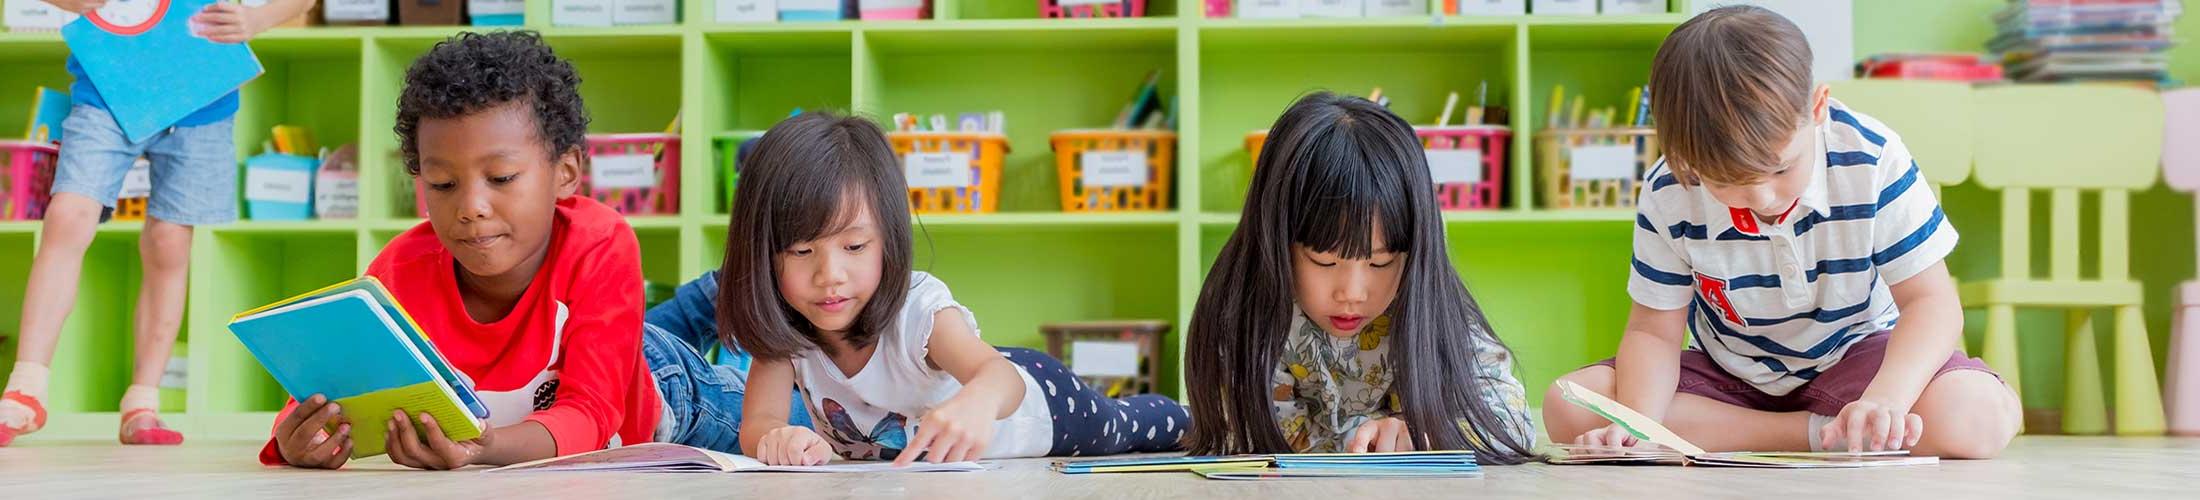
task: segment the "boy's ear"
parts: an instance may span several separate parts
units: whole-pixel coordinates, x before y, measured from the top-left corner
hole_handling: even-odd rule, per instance
[[[561,199],[575,195],[579,187],[579,180],[587,158],[577,146],[559,155],[555,168],[556,190],[556,199]]]
[[[1823,124],[1830,119],[1830,85],[1821,84],[1814,88],[1811,108],[1814,123]]]

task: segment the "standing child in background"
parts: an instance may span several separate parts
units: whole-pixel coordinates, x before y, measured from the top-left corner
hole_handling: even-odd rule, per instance
[[[1196,419],[1189,444],[1193,454],[1474,450],[1484,463],[1515,464],[1530,458],[1534,427],[1506,347],[1497,339],[1448,258],[1445,234],[1423,150],[1410,125],[1380,106],[1363,99],[1320,93],[1301,98],[1275,124],[1259,161],[1239,225],[1219,255],[1203,287],[1191,322],[1185,360]]]
[[[578,196],[588,116],[578,91],[579,75],[533,32],[463,33],[437,45],[410,66],[398,104],[397,130],[407,169],[421,186],[429,220],[393,239],[368,269],[412,315],[437,348],[474,387],[489,411],[489,429],[480,439],[452,443],[429,415],[392,414],[386,445],[393,463],[423,469],[453,469],[475,464],[501,465],[597,450],[618,443],[670,442],[725,452],[739,451],[734,422],[740,407],[738,382],[701,359],[700,342],[644,323],[639,245],[622,216],[595,200]],[[339,421],[341,407],[315,394],[285,410],[260,458],[264,464],[319,468],[339,468],[350,458],[350,424]]]
[[[1962,353],[1963,318],[1954,285],[1942,261],[1958,240],[1899,135],[1885,125],[1830,98],[1826,86],[1811,86],[1811,53],[1803,34],[1789,20],[1759,7],[1728,7],[1709,11],[1679,26],[1658,51],[1652,67],[1652,113],[1668,157],[1647,173],[1639,199],[1630,294],[1635,303],[1616,357],[1563,377],[1664,422],[1682,437],[1714,451],[1899,450],[1955,458],[1991,458],[2009,442],[2022,420],[2016,396],[1984,363]],[[1572,404],[1545,405],[1550,436],[1592,445],[1632,444],[1628,431]],[[1684,350],[1685,332],[1693,332],[1696,350]]]
[[[158,419],[158,383],[166,369],[182,317],[193,226],[226,223],[236,219],[236,149],[231,131],[239,97],[234,91],[138,144],[129,143],[96,87],[73,56],[68,61],[73,107],[63,126],[61,148],[39,241],[26,287],[17,357],[0,400],[0,446],[7,446],[14,437],[40,430],[48,416],[44,406],[51,361],[60,331],[76,300],[84,254],[92,241],[104,207],[113,206],[134,161],[141,156],[151,159],[152,191],[139,244],[144,275],[135,310],[135,361],[131,384],[121,397],[119,439],[124,444],[178,445],[185,438]],[[271,27],[311,9],[314,0],[272,0],[262,7],[250,8],[232,3],[213,3],[191,18],[195,34],[218,43],[243,43]],[[80,14],[105,6],[107,0],[44,0],[65,11]]]
[[[944,283],[927,273],[913,272],[907,185],[891,146],[876,125],[862,119],[812,112],[779,123],[762,136],[744,169],[732,212],[717,311],[720,335],[754,355],[741,426],[742,449],[770,465],[812,465],[826,462],[836,452],[846,458],[946,462],[984,458],[1092,455],[1173,450],[1189,419],[1182,407],[1165,397],[1149,394],[1110,400],[1084,384],[1055,359],[1027,348],[993,348],[981,339],[973,313],[955,302]],[[786,409],[797,385],[808,404],[814,429],[790,425]]]

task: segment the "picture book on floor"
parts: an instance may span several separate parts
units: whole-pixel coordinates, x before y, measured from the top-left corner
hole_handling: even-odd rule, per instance
[[[487,411],[470,386],[431,345],[420,328],[374,277],[362,277],[237,314],[227,326],[291,397],[302,401],[318,393],[341,406],[343,418],[351,424],[354,458],[384,454],[385,426],[394,410],[432,415],[450,440],[461,441],[477,438],[486,428]]]
[[[1937,457],[1913,456],[1906,451],[1862,452],[1709,452],[1683,439],[1654,420],[1573,382],[1561,380],[1559,384],[1562,397],[1568,402],[1589,410],[1626,429],[1638,439],[1666,449],[1571,446],[1559,446],[1548,462],[1561,465],[1661,464],[1769,468],[1849,468],[1938,464]]]
[[[1317,478],[1453,478],[1480,477],[1481,470],[1472,451],[1427,451],[1421,452],[1194,456],[1071,461],[1054,461],[1049,468],[1064,474],[1128,473],[1139,472],[1192,472],[1208,479],[1227,480],[1308,479]]]
[[[977,462],[928,463],[918,462],[906,467],[895,467],[892,462],[843,463],[814,466],[771,466],[749,457],[671,443],[646,443],[540,460],[491,469],[485,472],[659,472],[668,473],[691,472],[718,473],[745,472],[835,473],[966,472],[993,469],[991,463]]]

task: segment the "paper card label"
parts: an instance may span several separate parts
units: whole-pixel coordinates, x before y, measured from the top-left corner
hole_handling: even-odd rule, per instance
[[[1133,187],[1146,185],[1150,179],[1146,153],[1142,151],[1119,151],[1087,151],[1082,153],[1081,158],[1083,169],[1084,184],[1088,187]]]
[[[1526,0],[1460,0],[1460,13],[1470,15],[1521,15],[1526,13]]]
[[[649,154],[598,155],[591,161],[591,187],[597,189],[646,188],[656,187],[658,181],[654,155]]]
[[[254,201],[290,203],[306,203],[310,201],[310,188],[312,172],[308,171],[271,168],[247,168],[245,198]]]
[[[718,0],[716,7],[716,20],[720,22],[770,22],[776,20],[778,13],[778,4],[773,0]]]
[[[943,188],[972,186],[977,184],[971,165],[972,155],[966,152],[921,152],[905,154],[904,159],[905,176],[909,186],[913,188]]]
[[[485,15],[499,15],[522,14],[524,10],[524,0],[469,0],[467,7],[470,14],[478,16]]]
[[[1425,150],[1433,184],[1438,185],[1483,182],[1483,174],[1482,151],[1478,149],[1433,149]]]
[[[150,166],[149,161],[140,157],[125,174],[123,185],[117,198],[149,198],[151,191]]]
[[[1629,14],[1662,13],[1666,12],[1667,0],[1601,0],[1602,14]]]
[[[923,6],[925,0],[859,0],[858,4],[860,10],[867,11],[885,9],[900,9],[919,8]]]
[[[66,11],[40,0],[4,0],[4,25],[14,29],[39,30],[56,30],[80,17],[79,15]]]
[[[1300,16],[1301,10],[1301,0],[1238,0],[1238,18],[1295,18]]]
[[[388,20],[390,10],[388,0],[326,0],[322,2],[325,20],[336,22]]]
[[[823,11],[839,12],[841,8],[838,0],[779,0],[779,9],[784,10]]]
[[[1532,12],[1536,14],[1597,14],[1597,0],[1534,0]]]
[[[1573,146],[1569,151],[1569,161],[1572,179],[1579,181],[1588,180],[1624,180],[1636,177],[1635,166],[1634,147],[1630,145]]]
[[[1428,0],[1365,0],[1365,17],[1372,17],[1415,16],[1428,14]]]
[[[1134,376],[1138,374],[1139,356],[1138,344],[1130,342],[1110,341],[1076,341],[1071,344],[1070,359],[1073,373],[1080,376],[1108,376],[1117,377]]]
[[[614,0],[613,23],[623,25],[652,24],[669,24],[677,21],[676,0]]]
[[[339,173],[322,173],[315,179],[316,185],[314,193],[316,200],[314,212],[321,218],[351,218],[356,216],[358,203],[358,181],[355,174]]]
[[[1362,17],[1364,13],[1364,0],[1303,0],[1302,7],[1302,13],[1307,17]]]
[[[559,26],[610,26],[613,22],[613,0],[558,0],[553,4],[552,23]]]

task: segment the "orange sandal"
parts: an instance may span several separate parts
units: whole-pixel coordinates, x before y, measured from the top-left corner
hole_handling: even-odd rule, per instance
[[[0,400],[13,401],[30,409],[33,415],[31,422],[26,427],[13,427],[0,425],[0,447],[8,446],[16,436],[35,432],[41,429],[46,422],[48,416],[46,411],[38,400],[18,391],[9,391],[0,395]]]
[[[125,412],[120,419],[127,430],[127,424],[141,416],[154,419],[154,426],[120,434],[119,439],[123,445],[178,445],[182,443],[185,437],[179,432],[163,427],[154,410],[141,408]]]

